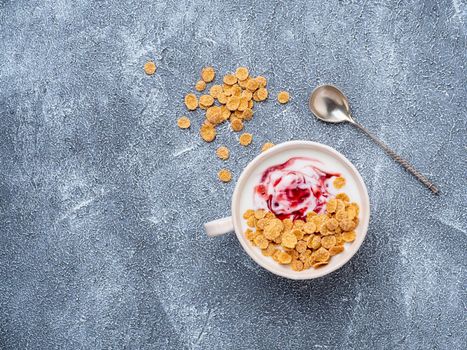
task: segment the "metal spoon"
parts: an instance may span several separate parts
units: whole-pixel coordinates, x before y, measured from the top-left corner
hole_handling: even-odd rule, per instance
[[[353,119],[347,98],[339,89],[331,85],[321,85],[314,89],[309,98],[309,107],[312,113],[319,119],[326,122],[334,123],[349,122],[358,128],[366,134],[375,142],[384,149],[384,151],[400,164],[433,192],[433,193],[438,194],[439,192],[438,188],[427,178],[413,167],[408,161],[404,159],[396,153],[364,127]]]

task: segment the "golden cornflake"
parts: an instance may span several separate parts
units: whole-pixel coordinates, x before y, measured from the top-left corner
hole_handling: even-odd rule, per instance
[[[206,107],[212,106],[214,103],[214,98],[212,96],[208,95],[201,95],[199,99],[199,104]]]
[[[252,141],[252,134],[248,133],[244,133],[240,136],[239,140],[240,144],[244,146],[248,146]]]
[[[186,95],[184,99],[184,102],[186,106],[189,110],[195,110],[198,106],[198,100],[195,94],[190,93]]]
[[[256,96],[257,94],[258,101],[262,101],[266,100],[268,96],[268,90],[262,87],[256,91]]]
[[[242,97],[241,96],[242,88],[238,85],[236,84],[232,86],[231,91],[232,96]]]
[[[321,242],[322,247],[329,249],[335,245],[336,245],[336,237],[333,235],[328,236],[322,237]]]
[[[356,235],[355,231],[347,231],[342,233],[342,238],[344,241],[345,242],[353,242],[355,240],[356,236]]]
[[[241,112],[245,111],[248,107],[248,101],[246,97],[240,97],[240,102],[238,107],[238,111],[242,111]],[[243,116],[243,113],[242,114]]]
[[[339,189],[345,186],[346,181],[345,178],[341,177],[336,177],[338,178],[334,179],[333,184],[336,189]]]
[[[218,174],[218,178],[223,182],[230,182],[232,178],[232,175],[230,171],[226,169],[221,169]]]
[[[314,257],[317,262],[324,262],[329,260],[330,256],[330,254],[328,250],[322,247],[313,253],[314,255]]]
[[[319,249],[321,246],[321,237],[317,235],[316,236],[312,236],[314,237],[309,241],[307,246],[315,250]]]
[[[267,257],[273,256],[273,255],[277,250],[274,246],[273,244],[269,244],[267,248],[266,249],[262,249],[262,254],[265,256],[269,256]]]
[[[291,248],[291,249],[295,248],[295,247],[297,243],[297,238],[293,232],[289,231],[290,232],[285,232],[282,236],[282,241],[281,245],[286,248]]]
[[[228,103],[227,102],[227,100],[228,96],[223,92],[222,92],[218,95],[218,99],[219,103],[224,104]]]
[[[200,80],[196,83],[195,88],[196,90],[200,92],[204,90],[206,87],[206,82],[202,80]]]
[[[249,108],[245,109],[242,113],[243,119],[247,120],[247,121],[252,119],[253,113],[253,111]]]
[[[215,72],[213,67],[206,67],[202,69],[201,76],[202,80],[208,83],[213,81],[215,77]]]
[[[344,250],[344,246],[342,245],[333,245],[329,250],[329,252],[331,256],[334,256],[343,252]]]
[[[248,101],[250,101],[251,100],[253,95],[251,91],[247,90],[243,90],[241,94],[241,97],[243,97]]]
[[[156,70],[156,66],[154,62],[153,61],[149,61],[144,64],[144,70],[147,75],[152,75],[154,74]]]
[[[290,99],[289,93],[285,91],[281,91],[281,93],[280,91],[277,97],[278,101],[278,102],[282,104],[287,104],[285,103],[289,102],[289,97]]]
[[[235,75],[231,74],[228,74],[224,76],[223,80],[224,84],[231,85],[235,85],[233,84],[237,83],[237,77]]]
[[[247,229],[246,229],[244,233],[246,238],[251,241],[252,240],[256,237],[256,235],[255,231],[254,231],[249,228]]]
[[[270,142],[267,142],[262,146],[261,151],[262,152],[264,152],[268,150],[273,147],[274,147],[274,144]]]
[[[266,214],[266,211],[263,209],[258,209],[257,211],[256,209],[254,216],[255,214],[255,218],[259,220],[260,219],[264,218]]]
[[[340,222],[348,219],[348,215],[346,211],[344,210],[338,210],[335,215],[335,219],[339,221]]]
[[[306,222],[303,227],[304,232],[310,234],[314,233],[316,230],[316,224],[313,222]]]
[[[266,249],[268,247],[269,243],[269,242],[263,235],[259,235],[254,238],[254,243],[261,249]]]
[[[303,239],[304,235],[304,233],[301,229],[295,228],[294,227],[291,231],[291,233],[295,235],[297,239]]]
[[[223,91],[222,86],[220,85],[213,85],[210,89],[209,91],[210,95],[214,98],[218,98],[219,96]]]
[[[221,117],[223,121],[225,121],[229,119],[231,115],[231,112],[224,106],[219,107],[221,108]]]
[[[227,160],[229,158],[230,152],[228,148],[224,146],[220,146],[216,151],[216,153],[217,157],[223,160]]]
[[[327,213],[334,213],[336,211],[337,205],[337,200],[334,198],[330,198],[332,199],[329,199],[326,205],[326,209]]]
[[[278,254],[278,262],[281,264],[290,264],[292,260],[292,256],[286,252],[280,251]]]
[[[230,122],[231,124],[232,130],[237,132],[242,130],[244,126],[242,120],[238,119],[240,118],[232,117]]]
[[[240,97],[236,96],[231,96],[231,97],[227,99],[227,103],[226,106],[230,111],[234,111],[237,110],[240,104]]]
[[[302,271],[304,269],[304,265],[302,261],[298,260],[293,260],[291,264],[291,266],[292,270],[297,271]]]
[[[281,220],[277,219],[273,218],[275,219],[270,219],[264,226],[264,235],[267,239],[272,240],[280,236],[284,226]]]
[[[247,219],[252,216],[254,216],[254,212],[255,214],[254,210],[250,209],[248,209],[248,211],[247,209],[243,215],[243,218],[246,219]]]
[[[247,221],[246,221],[248,226],[254,228],[256,225],[256,221],[257,221],[255,217],[254,216],[253,214],[252,216],[248,217]]]
[[[344,231],[349,231],[353,229],[354,227],[354,222],[352,220],[348,219],[345,219],[339,222],[339,224],[340,228]]]
[[[208,124],[204,124],[202,126],[201,125],[200,134],[203,140],[204,140],[207,142],[211,142],[215,139],[216,135],[216,131],[214,127],[212,125]]]
[[[347,194],[345,193],[341,193],[337,194],[335,198],[338,199],[339,199],[345,202],[349,202],[350,200]]]
[[[222,116],[222,111],[220,107],[218,106],[213,106],[206,109],[206,119],[211,123],[215,125],[220,123],[223,121]]]
[[[190,127],[191,124],[190,119],[185,116],[183,116],[179,118],[177,122],[178,127],[182,129],[186,129]]]
[[[250,79],[247,83],[246,88],[251,91],[253,92],[257,90],[259,86],[259,85],[258,81],[254,79]]]
[[[258,83],[259,87],[263,87],[263,88],[267,85],[267,81],[265,77],[261,76],[257,76],[255,79]]]
[[[295,247],[296,251],[301,254],[302,253],[306,251],[307,249],[307,243],[304,241],[298,241]]]
[[[327,228],[331,231],[333,231],[339,226],[339,222],[335,219],[333,218],[331,218],[327,220],[326,224]]]
[[[326,261],[320,261],[322,262],[317,262],[313,264],[312,263],[313,268],[319,268],[319,267],[327,265],[330,262]]]
[[[235,75],[238,79],[239,80],[243,80],[247,79],[249,75],[249,71],[248,68],[244,67],[238,67],[236,70]]]

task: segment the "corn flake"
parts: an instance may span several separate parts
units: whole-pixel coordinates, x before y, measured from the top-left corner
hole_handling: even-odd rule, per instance
[[[290,99],[289,93],[285,91],[281,91],[281,93],[280,91],[277,97],[278,101],[278,102],[282,104],[287,104],[285,103],[289,102],[289,97]]]
[[[242,120],[236,117],[231,117],[231,119],[230,121],[232,130],[237,132],[242,130],[244,126]]]
[[[236,76],[238,80],[243,80],[247,79],[249,75],[249,71],[248,68],[244,67],[239,67],[236,69],[235,76]]]
[[[289,254],[285,252],[281,251],[278,255],[278,262],[281,264],[290,264],[292,260],[292,256]]]
[[[275,218],[268,220],[264,226],[264,235],[267,239],[272,240],[273,240],[281,236],[282,231],[284,227],[284,226],[281,220]]]
[[[195,110],[198,106],[198,100],[195,94],[190,93],[186,95],[184,99],[184,102],[186,106],[189,110]]]
[[[334,179],[333,184],[336,189],[340,189],[345,186],[346,182],[345,178],[341,177],[336,177],[338,178]]]
[[[213,81],[215,77],[215,72],[213,67],[206,67],[202,69],[201,76],[202,80],[208,83]]]
[[[153,61],[149,61],[144,64],[144,70],[147,75],[152,75],[154,74],[156,70],[156,66],[154,62]]]
[[[355,231],[346,231],[342,233],[342,238],[344,241],[345,242],[352,242],[356,239],[356,235]]]
[[[221,169],[218,174],[218,178],[223,182],[230,182],[232,178],[232,175],[230,171],[226,169]]]
[[[179,118],[177,122],[178,127],[182,129],[186,129],[190,127],[191,124],[190,119],[185,116],[183,116]]]
[[[252,141],[252,134],[248,133],[244,133],[240,136],[239,140],[240,144],[244,146],[248,146]]]
[[[206,82],[202,80],[200,80],[196,83],[195,88],[198,92],[204,91],[202,90],[205,90],[206,86]]]
[[[230,154],[230,152],[228,148],[224,146],[221,146],[217,148],[216,153],[217,157],[223,160],[227,160],[229,158]]]
[[[203,140],[207,142],[211,142],[215,139],[216,135],[216,131],[214,127],[210,124],[206,124],[206,123],[202,125],[200,129],[200,134]]]
[[[273,147],[274,147],[274,144],[270,142],[266,142],[265,145],[264,143],[261,149],[261,152],[264,152],[268,150]]]

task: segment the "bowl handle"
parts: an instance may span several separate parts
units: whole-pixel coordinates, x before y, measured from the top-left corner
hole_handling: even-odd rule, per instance
[[[234,231],[233,220],[232,222],[232,217],[227,217],[223,218],[205,223],[204,226],[206,233],[209,237],[214,237],[218,236]]]

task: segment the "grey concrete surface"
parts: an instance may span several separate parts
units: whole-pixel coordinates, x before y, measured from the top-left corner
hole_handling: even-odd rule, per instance
[[[466,130],[466,1],[249,1],[73,1],[1,0],[0,9],[0,349],[466,349]],[[227,214],[234,183],[219,184],[215,174],[224,164],[213,156],[215,148],[223,143],[232,149],[232,157],[226,164],[234,173],[234,180],[267,140],[277,143],[295,139],[315,140],[337,148],[357,166],[368,186],[372,208],[369,235],[357,255],[343,268],[319,281],[295,282],[279,278],[256,266],[232,235],[210,240],[204,235],[202,223]],[[284,107],[271,100],[258,106],[255,119],[245,127],[255,135],[251,148],[240,147],[234,134],[222,126],[217,141],[206,145],[197,135],[201,113],[191,114],[194,127],[186,132],[176,128],[176,119],[185,112],[181,98],[192,88],[203,65],[213,64],[221,75],[243,64],[268,78],[272,96],[282,89],[290,91],[293,101]],[[443,194],[436,198],[393,162],[367,138],[349,125],[328,126],[311,118],[305,103],[312,88],[327,81],[340,86],[350,96],[354,116],[439,185]],[[147,59],[155,59],[159,70],[152,78],[143,74],[142,67]]]

